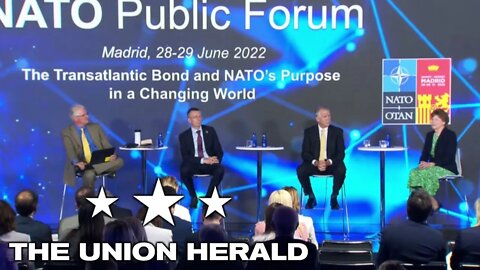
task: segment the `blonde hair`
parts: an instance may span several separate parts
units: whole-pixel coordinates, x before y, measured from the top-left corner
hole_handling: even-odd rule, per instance
[[[477,222],[477,226],[480,226],[480,198],[476,200],[475,205],[475,209]]]
[[[174,176],[166,176],[161,178],[160,179],[160,180],[162,187],[168,186],[166,187],[172,187],[174,189],[178,192],[179,185],[178,182]]]
[[[289,193],[292,199],[292,206],[295,210],[298,213],[300,209],[300,204],[299,199],[298,192],[296,188],[292,186],[288,186],[283,188],[285,190]]]
[[[292,209],[292,198],[290,194],[285,190],[282,189],[272,192],[271,195],[270,194],[268,205],[270,205],[274,203],[278,203],[288,207],[291,207]]]

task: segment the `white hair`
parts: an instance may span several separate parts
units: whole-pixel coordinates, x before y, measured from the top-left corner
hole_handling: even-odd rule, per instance
[[[80,104],[77,104],[73,105],[70,109],[70,116],[75,116],[75,113],[80,110],[82,110],[80,109],[86,110],[85,106],[84,106]]]

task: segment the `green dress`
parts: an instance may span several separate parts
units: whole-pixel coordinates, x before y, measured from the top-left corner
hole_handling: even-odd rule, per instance
[[[419,187],[423,188],[427,192],[433,197],[439,189],[439,181],[438,179],[448,175],[454,175],[454,173],[444,168],[437,166],[433,166],[425,169],[416,168],[410,171],[408,183],[409,190],[413,190]],[[438,139],[438,135],[434,133],[432,141],[431,156],[434,157],[434,152],[436,144]]]

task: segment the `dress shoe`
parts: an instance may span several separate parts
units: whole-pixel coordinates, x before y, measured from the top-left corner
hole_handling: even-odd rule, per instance
[[[196,209],[197,207],[198,202],[198,198],[197,197],[193,197],[191,198],[190,207],[192,209]]]
[[[337,200],[337,196],[331,196],[330,205],[331,205],[331,209],[334,210],[339,210],[340,208],[340,206]]]
[[[305,208],[307,209],[311,209],[313,208],[317,205],[316,198],[313,196],[309,196],[309,200],[308,198]]]

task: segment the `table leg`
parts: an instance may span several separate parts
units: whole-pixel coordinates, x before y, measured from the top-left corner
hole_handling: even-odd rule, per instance
[[[262,151],[257,151],[257,221],[259,221],[261,217],[261,203],[262,183]]]
[[[380,195],[381,203],[380,210],[381,226],[381,230],[382,232],[385,226],[385,153],[384,151],[380,151]]]
[[[144,194],[147,194],[147,183],[146,162],[147,164],[146,157],[146,152],[145,150],[141,150],[142,174],[143,186],[144,190]]]

